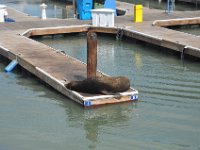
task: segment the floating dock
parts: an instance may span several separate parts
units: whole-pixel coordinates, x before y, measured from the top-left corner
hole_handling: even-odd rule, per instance
[[[65,55],[61,52],[55,50],[43,44],[33,40],[21,35],[15,34],[11,34],[11,32],[5,32],[1,33],[0,40],[0,54],[7,58],[11,60],[17,60],[18,64],[33,74],[60,92],[68,97],[84,106],[93,106],[107,104],[123,102],[134,100],[138,99],[138,90],[131,89],[126,92],[120,93],[113,95],[100,95],[81,93],[73,91],[67,89],[64,85],[65,84],[71,81],[78,80],[82,80],[87,78],[87,69],[85,64],[76,59],[69,56]],[[78,27],[59,28],[50,29],[53,31],[56,29],[58,32],[60,30],[65,33],[68,31],[73,32],[86,32],[88,28],[85,26],[76,26]],[[44,31],[34,29],[24,33],[27,35],[45,35]],[[97,72],[97,76],[105,76],[101,72]]]
[[[115,17],[115,27],[95,27],[91,25],[91,21],[82,21],[75,19],[68,19],[64,20],[60,19],[52,19],[42,20],[36,17],[32,17],[9,8],[8,11],[9,17],[14,19],[17,22],[9,23],[0,23],[0,54],[11,60],[16,60],[20,66],[24,68],[48,84],[61,93],[84,106],[96,106],[100,105],[132,101],[138,99],[138,91],[132,88],[131,88],[126,92],[120,93],[113,95],[98,95],[75,92],[65,88],[64,84],[74,80],[81,80],[85,79],[87,74],[86,65],[78,60],[62,53],[46,45],[28,38],[32,36],[72,33],[77,33],[91,31],[113,34],[117,34],[119,30],[123,31],[124,36],[126,36],[153,44],[172,49],[181,53],[185,53],[196,57],[200,57],[200,37],[172,30],[162,27],[165,26],[167,21],[170,26],[173,21],[176,25],[183,24],[195,24],[199,23],[198,12],[188,12],[184,14],[183,12],[174,12],[173,15],[169,15],[163,12],[156,10],[151,10],[144,8],[144,23],[133,23],[133,17],[132,13],[133,5],[124,3],[117,3],[117,6],[124,9],[126,16]],[[98,71],[97,76],[105,75]],[[177,19],[181,19],[181,21],[177,21]]]

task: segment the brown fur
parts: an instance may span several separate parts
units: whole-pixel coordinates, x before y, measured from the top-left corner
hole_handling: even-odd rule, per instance
[[[80,92],[96,94],[113,94],[115,93],[127,91],[130,87],[130,82],[128,78],[120,76],[118,77],[108,77],[102,76],[104,77],[89,78],[82,81],[73,81],[65,85],[68,89]]]

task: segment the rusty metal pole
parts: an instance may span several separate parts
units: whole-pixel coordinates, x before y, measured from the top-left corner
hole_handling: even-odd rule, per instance
[[[90,30],[87,34],[87,78],[96,77],[97,63],[97,34],[94,32],[90,32]]]

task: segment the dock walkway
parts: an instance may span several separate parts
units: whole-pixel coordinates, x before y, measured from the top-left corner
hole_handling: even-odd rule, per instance
[[[132,11],[130,11],[133,6],[132,4],[123,3],[119,3],[117,6],[119,7],[126,8],[127,12],[127,15],[118,17],[116,19],[115,25],[120,28],[124,30],[124,35],[143,41],[156,45],[171,49],[177,51],[181,52],[180,53],[184,52],[186,54],[196,57],[200,58],[200,36],[198,36],[166,28],[164,28],[170,26],[183,25],[189,25],[196,24],[200,25],[200,11],[175,11],[172,13],[168,14],[163,11],[165,10],[158,10],[146,8],[144,8],[143,22],[141,23],[133,23],[133,15],[131,15]]]
[[[181,18],[191,18],[191,17],[198,21],[198,14],[189,12],[182,13],[176,12],[172,15],[168,15],[158,10],[144,9],[144,23],[133,23],[133,16],[130,9],[134,6],[130,4],[120,3],[125,10],[129,10],[126,16],[115,17],[115,27],[111,28],[91,27],[91,21],[82,21],[75,19],[52,19],[42,20],[36,17],[31,17],[10,8],[8,9],[9,17],[13,18],[17,21],[13,23],[0,23],[0,54],[11,60],[17,59],[19,65],[26,69],[33,74],[50,85],[58,91],[84,106],[93,106],[98,105],[131,101],[138,98],[138,91],[132,88],[126,92],[114,95],[95,95],[75,92],[64,87],[64,84],[74,80],[81,80],[86,78],[86,65],[72,57],[65,55],[58,51],[53,49],[46,45],[28,38],[28,37],[36,35],[41,35],[56,34],[78,32],[86,32],[92,29],[97,32],[111,33],[115,34],[119,29],[123,30],[125,35],[134,38],[147,42],[169,48],[177,51],[184,52],[193,56],[200,57],[200,48],[199,37],[154,25],[152,25],[155,20],[165,20]],[[97,75],[100,76],[105,75],[98,71]]]

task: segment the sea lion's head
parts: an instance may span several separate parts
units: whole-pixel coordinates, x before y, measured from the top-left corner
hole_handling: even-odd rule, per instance
[[[78,85],[78,81],[72,81],[67,84],[65,84],[65,87],[71,90],[72,90]]]

